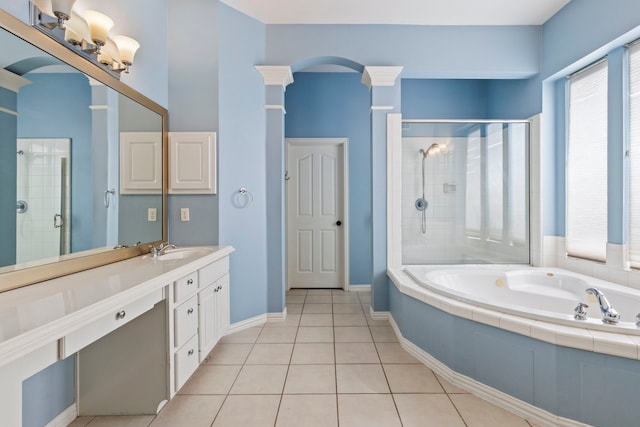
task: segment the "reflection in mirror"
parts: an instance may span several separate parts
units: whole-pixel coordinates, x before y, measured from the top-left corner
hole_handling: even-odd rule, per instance
[[[69,66],[4,29],[0,29],[0,181],[2,185],[0,192],[0,274],[64,259],[69,254],[93,254],[111,250],[118,245],[133,246],[137,244],[162,240],[165,230],[163,218],[163,115],[141,104]],[[128,150],[127,164],[121,164],[121,140],[124,135],[143,135],[146,144],[134,144]],[[120,182],[123,176],[134,179],[134,185]]]

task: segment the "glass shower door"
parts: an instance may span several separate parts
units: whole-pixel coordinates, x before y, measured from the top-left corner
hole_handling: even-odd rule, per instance
[[[26,263],[33,260],[59,256],[70,252],[70,152],[71,140],[67,138],[43,139],[22,138],[17,140],[17,190],[16,213],[17,217],[16,238],[16,263]]]

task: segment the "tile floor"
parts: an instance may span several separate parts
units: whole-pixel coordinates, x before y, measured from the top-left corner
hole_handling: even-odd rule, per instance
[[[203,426],[258,427],[262,426],[329,427],[457,426],[526,427],[532,425],[525,420],[461,390],[439,377],[401,348],[388,321],[373,320],[369,315],[370,294],[366,292],[345,292],[341,290],[294,290],[287,292],[288,317],[283,321],[274,321],[224,337],[175,398],[156,416],[80,417],[70,426],[193,427]]]

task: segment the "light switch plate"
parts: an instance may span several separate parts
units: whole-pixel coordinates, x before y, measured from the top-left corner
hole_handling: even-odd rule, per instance
[[[156,222],[157,220],[157,208],[148,208],[148,221],[151,222]]]
[[[180,218],[182,222],[186,222],[190,221],[190,215],[189,208],[181,208],[180,211]]]

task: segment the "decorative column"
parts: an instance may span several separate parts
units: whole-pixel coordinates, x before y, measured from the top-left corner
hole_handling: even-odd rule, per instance
[[[384,312],[389,311],[389,280],[386,273],[387,267],[387,190],[387,114],[400,112],[401,101],[400,86],[395,84],[403,68],[399,66],[365,66],[361,81],[371,89],[371,97],[372,177],[372,276],[371,291],[372,299],[371,306],[374,312]]]
[[[0,194],[0,233],[3,237],[3,248],[0,252],[0,267],[16,264],[16,225],[17,179],[16,175],[17,171],[17,132],[18,122],[17,101],[19,89],[32,82],[18,75],[4,69],[0,68],[0,128],[2,132],[0,136],[0,182],[2,182],[3,190]]]
[[[286,262],[285,243],[285,190],[284,183],[285,157],[284,96],[287,85],[293,83],[292,71],[290,66],[255,66],[263,78],[265,86],[266,134],[266,188],[267,242],[267,313],[284,313],[285,307]]]

